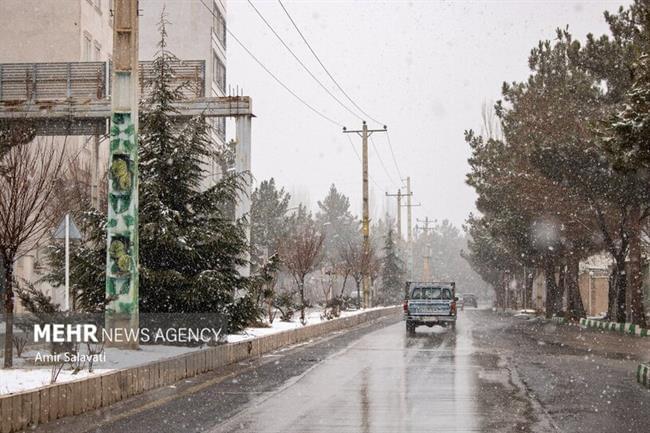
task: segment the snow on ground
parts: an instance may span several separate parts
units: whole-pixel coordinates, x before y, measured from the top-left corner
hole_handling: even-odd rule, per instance
[[[120,369],[128,368],[152,362],[161,359],[175,356],[195,350],[200,350],[200,348],[156,345],[142,345],[139,350],[123,350],[115,348],[104,348],[105,361],[94,363],[92,374],[87,367],[74,375],[71,365],[67,364],[57,378],[56,383],[68,382],[86,377],[98,375]],[[52,367],[43,363],[33,366],[33,358],[38,351],[31,351],[23,354],[23,359],[17,359],[16,363],[23,368],[0,369],[0,395],[8,394],[45,386],[50,384]],[[41,350],[41,355],[50,354],[45,350]],[[31,358],[31,362],[25,362]]]
[[[228,335],[228,342],[233,343],[280,332],[287,330],[294,329],[302,327],[299,317],[299,312],[296,312],[294,317],[291,322],[285,322],[276,317],[271,326],[263,328],[247,328],[240,333]],[[306,311],[306,326],[317,324],[325,320],[321,317],[322,313],[322,309]],[[340,317],[346,317],[384,307],[377,307],[363,310],[342,311]]]
[[[89,373],[87,368],[75,374],[68,364],[60,373],[56,383],[68,382],[90,376],[98,375],[116,370],[132,367],[183,354],[191,351],[202,350],[198,347],[189,347],[154,345],[141,345],[140,350],[127,350],[112,348],[105,348],[105,361],[95,363],[93,373]],[[18,368],[8,369],[0,369],[0,395],[15,393],[49,385],[51,377],[51,366],[47,365],[33,366],[33,359],[36,354],[35,350],[23,354],[23,358],[14,360]],[[271,326],[262,328],[248,328],[240,333],[228,335],[228,343],[234,343],[301,327],[298,311],[291,322],[283,322],[277,317]],[[325,320],[321,317],[322,311],[314,309],[306,312],[307,326],[318,324]],[[383,307],[378,307],[370,309],[341,312],[341,317],[347,317]],[[40,354],[48,353],[44,350]]]

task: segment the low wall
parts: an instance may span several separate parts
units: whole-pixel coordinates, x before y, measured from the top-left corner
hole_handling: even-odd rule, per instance
[[[152,389],[170,385],[180,380],[261,355],[275,350],[380,318],[401,313],[402,306],[373,310],[350,316],[248,340],[209,348],[157,361],[140,366],[111,372],[64,383],[55,384],[33,390],[0,397],[0,433],[16,432],[39,424],[101,408]]]
[[[579,320],[581,326],[611,331],[615,331],[628,334],[644,337],[650,336],[648,329],[642,328],[634,324],[630,323],[626,323],[610,322],[601,320],[585,319],[583,318]]]

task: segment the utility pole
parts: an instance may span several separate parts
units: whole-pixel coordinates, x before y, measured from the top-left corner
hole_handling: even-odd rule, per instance
[[[423,220],[417,219],[417,222],[424,223],[424,227],[422,229],[424,232],[428,234],[429,230],[433,230],[433,228],[428,226],[433,221],[428,218],[428,216]]]
[[[402,229],[401,216],[401,207],[402,209],[401,199],[406,195],[401,193],[401,189],[398,189],[397,193],[395,194],[390,194],[387,192],[384,194],[388,197],[396,197],[397,199],[397,235],[399,240],[401,241],[402,239],[402,234],[401,227]],[[409,197],[409,202],[410,200],[410,195]]]
[[[431,257],[431,247],[429,243],[425,243],[425,249],[422,257],[423,261],[423,277],[426,282],[431,279],[430,261]],[[429,231],[434,229],[428,226],[432,221],[427,217],[423,220],[417,219],[417,223],[418,222],[424,223],[424,227],[422,229],[427,236]]]
[[[369,222],[369,201],[368,182],[369,178],[368,169],[368,138],[375,132],[386,132],[388,127],[384,125],[383,129],[369,130],[365,121],[363,121],[361,130],[348,130],[343,126],[343,133],[354,133],[362,137],[362,195],[363,199],[362,218],[363,250],[366,261],[369,257],[370,253]],[[364,265],[362,282],[363,298],[363,305],[365,309],[371,307],[370,284],[370,277],[368,267]]]
[[[138,0],[121,0],[114,3],[113,64],[108,193],[106,287],[107,298],[112,300],[106,306],[106,326],[108,330],[117,329],[133,330],[139,328],[139,249],[138,226],[138,87]],[[111,343],[122,347],[137,348],[138,341],[125,341]]]
[[[410,177],[409,175],[406,179],[407,193],[407,241],[409,245],[411,245],[412,239],[412,212],[411,208],[413,206],[411,202],[412,196]]]
[[[410,176],[406,177],[407,191],[407,204],[403,206],[407,207],[407,264],[409,275],[409,279],[413,281],[414,255],[413,247],[412,220],[412,208],[421,206],[421,203],[416,204],[412,204],[412,197],[413,193],[411,187]]]

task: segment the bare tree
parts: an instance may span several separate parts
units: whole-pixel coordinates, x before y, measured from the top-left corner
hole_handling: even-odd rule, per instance
[[[371,276],[371,282],[375,280],[379,272],[378,262],[375,257],[374,248],[371,246],[367,254],[364,251],[361,238],[359,237],[354,239],[348,240],[344,248],[341,249],[339,253],[346,273],[352,277],[355,282],[355,286],[357,290],[357,300],[359,305],[361,284],[363,277],[366,272]]]
[[[291,227],[287,238],[283,244],[280,251],[285,265],[288,271],[292,276],[298,288],[300,296],[301,324],[305,325],[305,279],[308,274],[314,271],[319,264],[322,258],[322,249],[325,236],[318,229],[311,215],[307,213],[305,208],[301,205],[290,221]]]
[[[6,326],[4,354],[4,368],[11,368],[13,359],[12,341],[13,333],[14,292],[14,281],[13,268],[15,263],[21,256],[35,248],[54,225],[57,213],[53,198],[59,178],[62,174],[64,165],[65,145],[57,145],[54,140],[39,139],[30,143],[16,142],[16,137],[9,134],[5,135],[9,149],[2,159],[3,173],[0,177],[0,257],[4,265],[5,307],[5,316]]]

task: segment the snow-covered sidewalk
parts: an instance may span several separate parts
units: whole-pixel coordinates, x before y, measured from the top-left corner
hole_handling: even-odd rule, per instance
[[[155,345],[142,345],[139,350],[125,350],[114,348],[105,348],[105,361],[95,363],[93,367],[94,371],[90,373],[87,367],[75,374],[68,364],[59,374],[56,383],[62,383],[123,369],[133,367],[176,356],[193,351],[203,350],[199,347],[190,347]],[[51,366],[44,365],[28,367],[30,358],[33,359],[37,352],[30,351],[25,353],[22,359],[15,359],[18,368],[6,369],[0,369],[0,395],[6,395],[49,385],[51,376]],[[248,328],[240,333],[228,335],[227,340],[231,343],[252,339],[302,327],[298,314],[289,322],[283,322],[277,316],[270,326],[259,328]],[[322,317],[322,309],[306,311],[306,326],[311,326],[327,320]],[[342,318],[385,307],[376,307],[370,309],[340,312]]]

